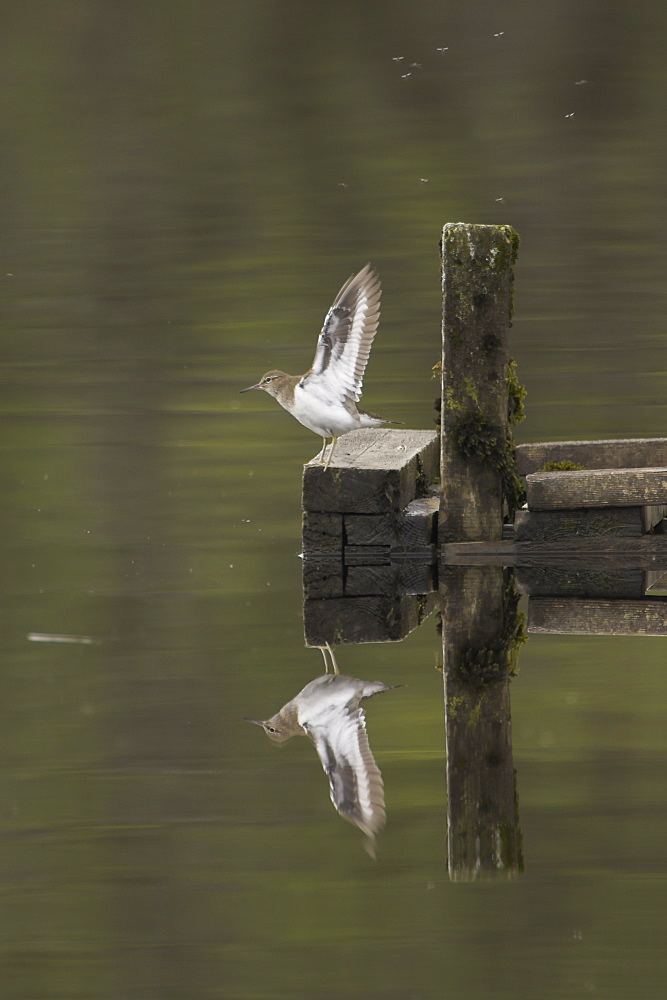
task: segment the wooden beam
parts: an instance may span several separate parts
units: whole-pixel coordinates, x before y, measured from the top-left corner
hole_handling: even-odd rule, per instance
[[[322,556],[339,556],[342,560],[343,538],[343,515],[339,513],[324,512],[305,510],[302,513],[302,547],[304,558],[310,558]]]
[[[435,592],[435,565],[430,563],[415,561],[405,561],[378,566],[361,565],[346,567],[345,578],[345,597],[387,594],[414,595],[425,595]]]
[[[322,646],[328,643],[368,643],[400,641],[421,624],[435,608],[437,595],[429,594],[418,597],[408,595],[400,597],[384,594],[321,600],[305,600],[303,607],[305,642],[307,646]]]
[[[532,632],[570,634],[621,635],[641,635],[648,636],[667,635],[667,598],[631,601],[617,600],[591,600],[571,598],[537,598],[529,601],[528,631]]]
[[[319,601],[323,599],[389,595],[400,596],[432,594],[436,588],[434,563],[415,560],[404,560],[397,562],[384,561],[375,565],[367,563],[345,566],[338,560],[324,558],[304,560],[303,569],[303,593],[306,600]]]
[[[633,468],[533,473],[526,478],[527,506],[532,510],[548,510],[611,506],[615,507],[640,505],[667,504],[667,467],[651,468]]]
[[[439,523],[440,542],[501,538],[504,489],[503,463],[513,469],[513,459],[508,448],[508,370],[507,331],[511,323],[513,271],[518,249],[518,236],[510,226],[488,226],[458,223],[445,225],[441,244],[443,289],[441,482],[442,496]]]
[[[341,437],[337,443],[333,461],[328,470],[319,465],[304,466],[302,498],[304,510],[335,513],[381,514],[400,511],[420,493],[425,493],[427,488],[438,476],[439,449],[438,436],[434,431],[372,428],[351,432]]]
[[[426,499],[412,502],[398,515],[393,513],[382,515],[348,514],[343,516],[345,544],[349,546],[384,545],[388,551],[411,553],[427,550],[435,544],[439,503],[439,497],[433,497]]]
[[[515,570],[517,586],[521,593],[533,598],[548,597],[567,597],[639,600],[644,597],[646,590],[646,572],[638,567],[627,569],[622,564],[601,567],[578,564],[574,566],[569,563],[565,565],[516,566]]]
[[[600,536],[595,537],[570,538],[552,542],[466,542],[448,543],[441,547],[441,558],[445,565],[475,565],[536,566],[548,564],[579,566],[614,566],[621,560],[624,568],[658,569],[667,567],[667,535],[647,535],[636,538]]]
[[[570,462],[581,466],[585,469],[605,469],[667,466],[667,438],[629,438],[615,440],[542,442],[521,444],[516,447],[516,458],[518,473],[523,476],[542,470],[547,462]]]
[[[576,536],[613,535],[639,536],[649,531],[665,517],[667,507],[660,505],[647,507],[599,507],[565,510],[536,511],[520,510],[515,514],[514,529],[514,541],[540,540],[551,541]]]

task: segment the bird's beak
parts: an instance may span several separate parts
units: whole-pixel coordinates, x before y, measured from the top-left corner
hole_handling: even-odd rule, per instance
[[[263,726],[263,721],[253,719],[245,717],[243,721],[245,721],[262,726]]]
[[[241,393],[253,390],[260,389],[262,385],[258,384],[252,385],[248,387],[241,390],[240,391]]]

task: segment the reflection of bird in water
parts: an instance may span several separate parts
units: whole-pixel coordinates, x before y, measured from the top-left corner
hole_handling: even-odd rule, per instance
[[[358,826],[368,838],[366,845],[369,854],[374,857],[374,839],[384,826],[386,818],[382,777],[371,751],[366,730],[364,710],[360,707],[361,700],[403,685],[388,686],[378,681],[366,681],[340,674],[330,648],[334,674],[325,673],[308,684],[268,720],[247,720],[262,726],[271,740],[281,743],[298,734],[307,735],[312,741],[329,780],[331,800],[341,816]]]

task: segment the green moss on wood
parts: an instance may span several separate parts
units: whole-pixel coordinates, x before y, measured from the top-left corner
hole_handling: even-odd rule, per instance
[[[518,610],[520,596],[514,583],[513,576],[510,571],[506,571],[503,595],[503,629],[497,639],[485,645],[470,644],[462,651],[459,661],[455,664],[451,677],[464,687],[479,691],[486,689],[516,675],[517,669],[518,649],[527,640],[526,616]]]
[[[584,470],[584,466],[567,460],[561,461],[550,461],[546,463],[537,471],[541,472],[560,471],[580,471]]]
[[[444,390],[445,403],[446,409],[454,411],[462,409],[462,405],[455,397],[453,388],[450,386],[446,386]]]
[[[469,377],[464,377],[463,384],[465,391],[470,400],[479,408],[479,397],[478,388],[474,381]]]
[[[508,398],[508,417],[510,424],[516,424],[525,419],[525,413],[524,402],[527,392],[525,388],[518,380],[516,362],[511,358],[508,363],[507,376]]]
[[[501,476],[503,493],[512,518],[515,511],[523,500],[524,494],[523,483],[516,471],[514,442],[510,431],[505,433],[503,429],[486,420],[480,408],[471,408],[462,414],[451,431],[453,441],[458,451],[463,457],[476,459],[489,465]]]

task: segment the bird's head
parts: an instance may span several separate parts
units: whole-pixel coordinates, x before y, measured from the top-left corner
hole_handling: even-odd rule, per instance
[[[262,727],[269,738],[274,742],[281,743],[287,740],[293,736],[294,732],[284,725],[279,716],[275,716],[267,720],[246,719],[244,720],[253,723]]]
[[[279,395],[282,389],[290,379],[290,376],[283,372],[278,370],[271,370],[263,375],[258,383],[239,391],[245,392],[257,389],[265,391],[275,397]]]

